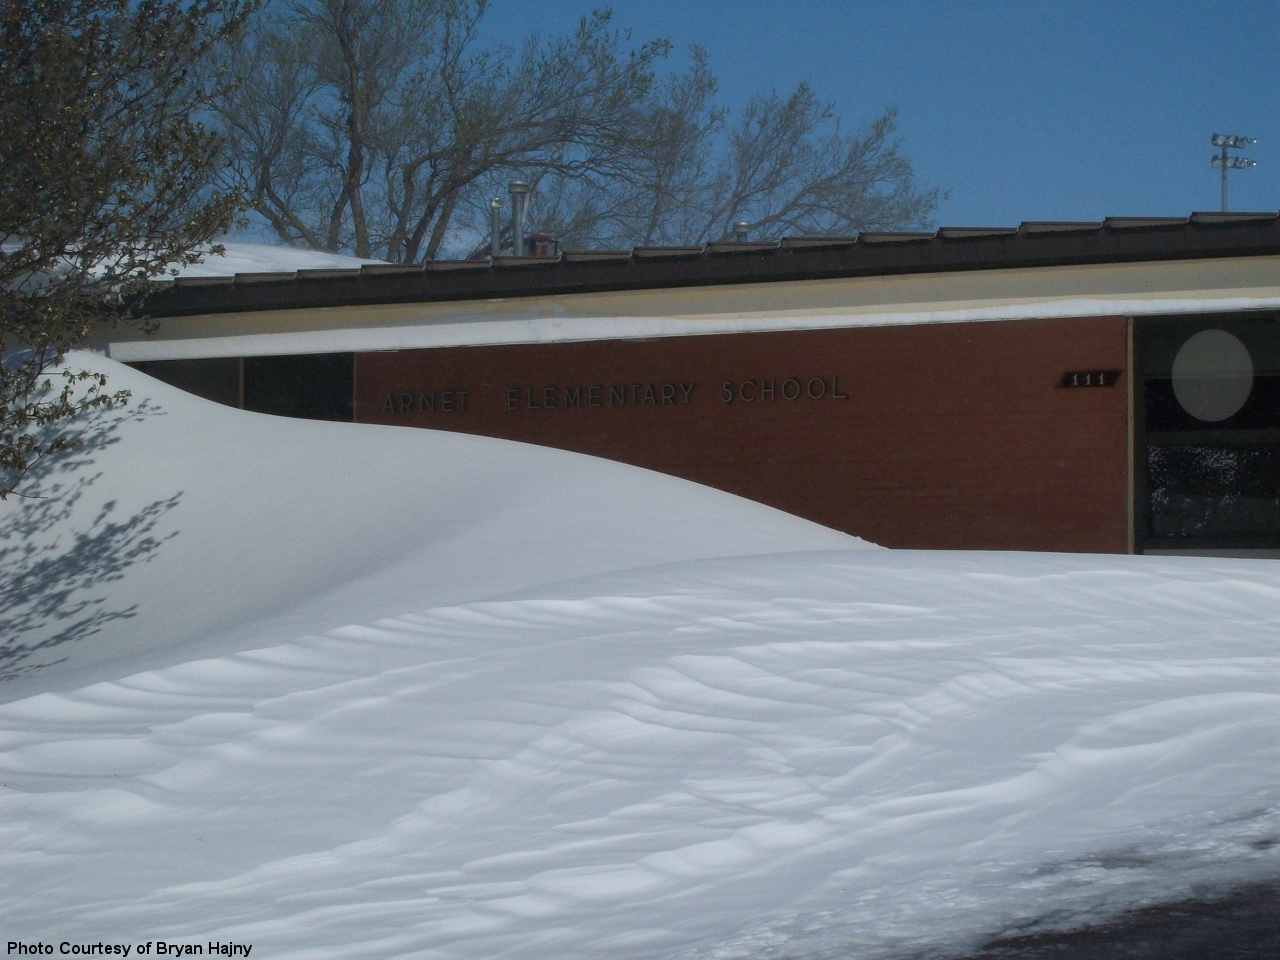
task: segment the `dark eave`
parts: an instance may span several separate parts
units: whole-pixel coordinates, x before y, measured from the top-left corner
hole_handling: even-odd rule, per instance
[[[787,238],[779,242],[711,243],[701,247],[572,252],[558,257],[500,258],[495,261],[436,261],[421,265],[368,265],[355,270],[301,270],[294,273],[238,274],[234,277],[177,279],[148,298],[145,309],[155,317],[265,310],[488,299],[614,291],[998,269],[1272,255],[1280,253],[1280,214],[1197,213],[1187,218],[1110,218],[1099,223],[1027,222],[1016,228],[942,228],[933,233],[865,234],[854,237]]]

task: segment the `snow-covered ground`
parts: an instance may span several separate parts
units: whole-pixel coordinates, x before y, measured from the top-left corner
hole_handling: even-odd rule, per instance
[[[591,458],[487,439],[392,428],[283,420],[215,407],[97,358],[136,397],[130,410],[85,426],[86,446],[0,509],[0,625],[4,625],[0,719],[0,924],[8,941],[252,943],[254,957],[873,957],[956,952],[1001,931],[1084,924],[1139,905],[1280,875],[1280,562],[1241,560],[887,551],[712,490]]]

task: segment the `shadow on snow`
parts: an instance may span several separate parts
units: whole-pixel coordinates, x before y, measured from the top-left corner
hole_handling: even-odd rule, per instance
[[[102,473],[90,474],[96,454],[119,441],[118,430],[123,423],[164,414],[162,410],[144,401],[125,410],[98,411],[71,425],[75,447],[39,464],[29,473],[13,513],[0,522],[0,681],[7,681],[68,658],[28,662],[66,643],[81,641],[99,633],[106,624],[135,616],[136,606],[112,606],[105,585],[121,580],[130,567],[154,559],[163,543],[177,535],[177,530],[160,537],[155,532],[159,520],[180,503],[181,492],[149,504],[129,516],[121,516],[115,499],[100,504],[86,529],[74,529],[71,518],[83,501],[89,502]]]

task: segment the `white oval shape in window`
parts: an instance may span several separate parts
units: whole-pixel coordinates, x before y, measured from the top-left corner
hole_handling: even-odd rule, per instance
[[[1254,369],[1249,351],[1238,338],[1224,330],[1210,329],[1193,335],[1179,349],[1172,367],[1172,386],[1178,402],[1187,413],[1203,422],[1218,422],[1228,418],[1240,410],[1248,399],[1253,385]]]

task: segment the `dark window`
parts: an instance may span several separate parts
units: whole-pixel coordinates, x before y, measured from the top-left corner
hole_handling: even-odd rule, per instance
[[[266,357],[249,357],[244,359],[244,409],[257,412],[310,419],[353,421],[354,356],[349,353],[337,354],[305,355]]]
[[[1280,429],[1280,374],[1255,373],[1248,398],[1238,412],[1224,420],[1210,423],[1198,420],[1180,405],[1174,391],[1172,378],[1147,378],[1144,385],[1147,432],[1152,433],[1214,430],[1263,429]]]
[[[1152,539],[1187,541],[1221,541],[1230,546],[1269,546],[1280,529],[1280,444],[1229,444],[1148,445],[1146,453],[1150,508],[1147,535]]]
[[[238,358],[214,358],[215,359],[168,360],[137,362],[129,365],[146,374],[182,390],[213,401],[232,406],[240,406],[240,362]]]
[[[1136,483],[1138,548],[1280,548],[1280,323],[1272,313],[1146,318],[1135,323],[1136,359],[1141,375],[1136,414]]]

